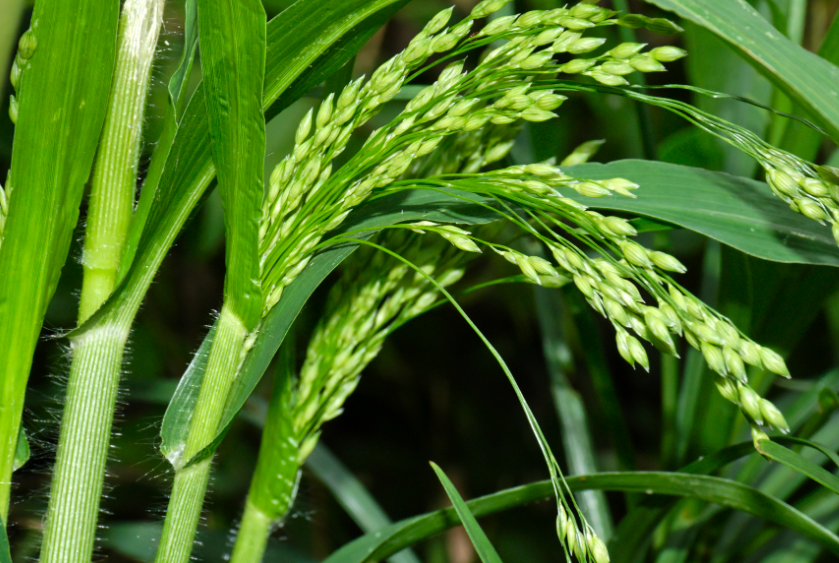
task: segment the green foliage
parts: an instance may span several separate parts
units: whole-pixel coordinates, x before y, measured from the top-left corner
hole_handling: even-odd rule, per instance
[[[31,17],[35,27],[24,36],[19,54],[21,72],[18,95],[13,105],[17,124],[10,172],[5,188],[8,204],[0,249],[0,318],[0,354],[3,360],[0,372],[0,515],[8,511],[10,480],[26,386],[35,346],[49,301],[56,289],[62,268],[67,258],[85,183],[90,173],[99,134],[105,117],[117,29],[118,1],[91,1],[71,6],[64,2],[39,2]]]
[[[474,550],[483,563],[505,560],[607,562],[813,563],[839,555],[839,403],[835,345],[839,338],[839,171],[837,163],[839,22],[828,0],[651,0],[628,14],[628,2],[563,4],[552,0],[478,0],[450,6],[437,0],[183,0],[146,22],[153,44],[162,21],[175,22],[139,64],[162,79],[130,78],[127,24],[117,25],[118,2],[36,0],[30,29],[21,36],[10,74],[9,123],[0,122],[0,165],[11,165],[0,204],[0,560],[84,563],[95,553],[97,530],[106,557],[185,563],[192,557],[247,563],[276,559],[333,563],[447,561],[458,545]],[[64,329],[71,359],[66,394],[38,376],[56,364],[56,341],[37,338]],[[161,473],[160,453],[174,473],[164,522],[149,522],[149,499],[165,495],[167,480],[136,478]],[[57,404],[61,419],[55,467],[44,443],[48,404]],[[120,386],[127,404],[122,434],[111,435]],[[118,485],[100,515],[107,466]],[[49,507],[29,493],[50,481]],[[107,460],[112,446],[125,460]],[[0,25],[0,52],[9,33]]]

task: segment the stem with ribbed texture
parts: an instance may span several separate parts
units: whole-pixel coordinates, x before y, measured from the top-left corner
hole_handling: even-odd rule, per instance
[[[265,551],[272,524],[272,518],[261,510],[248,500],[245,505],[245,509],[237,536],[235,546],[231,558],[231,563],[257,563],[261,562]]]
[[[81,322],[91,315],[108,297],[113,290],[133,210],[145,101],[151,68],[162,19],[164,0],[128,0],[124,6],[120,24],[120,43],[109,108],[92,178],[84,246],[84,275],[79,314]]]
[[[164,0],[126,0],[121,14],[117,60],[103,132],[93,171],[84,247],[84,274],[79,313],[79,322],[86,320],[109,296],[113,290],[133,209],[145,100],[162,17]],[[72,341],[73,358],[66,396],[41,558],[42,563],[85,563],[90,561],[93,551],[123,353],[131,322],[107,324],[84,333]]]
[[[213,441],[220,424],[229,391],[241,362],[247,330],[239,318],[224,305],[220,314],[207,365],[192,418],[184,452],[180,457],[182,464],[177,468],[172,493],[169,502],[160,543],[155,561],[159,563],[189,563],[190,557],[211,469],[211,457],[190,465],[191,460]]]
[[[128,333],[126,328],[105,326],[85,333],[71,343],[73,360],[64,408],[55,472],[52,485],[41,557],[41,563],[85,563],[91,560],[97,528],[97,522],[117,393],[121,361]]]

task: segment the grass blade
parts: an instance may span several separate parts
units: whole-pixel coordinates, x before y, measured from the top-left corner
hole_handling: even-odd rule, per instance
[[[653,4],[676,13],[710,30],[730,44],[738,53],[789,97],[807,110],[817,123],[825,129],[835,141],[839,138],[839,91],[834,87],[839,81],[839,68],[791,41],[769,23],[746,1],[716,0],[647,0]]]
[[[839,553],[839,537],[791,506],[748,486],[721,478],[694,474],[654,472],[635,472],[631,473],[604,473],[587,476],[565,477],[571,491],[598,489],[602,490],[627,491],[697,499],[718,504],[748,513],[796,531],[820,543],[834,553]],[[450,508],[403,520],[375,533],[364,536],[344,546],[326,559],[324,563],[359,563],[378,560],[409,545],[457,525],[459,521],[454,509]],[[553,495],[550,481],[541,481],[477,498],[465,504],[470,512],[477,517],[530,503],[549,499]],[[754,450],[752,444],[744,444],[744,448]],[[624,545],[620,552],[628,551],[628,546]]]
[[[47,306],[54,292],[71,243],[73,230],[77,223],[82,192],[89,175],[105,114],[115,53],[119,3],[115,0],[86,0],[70,3],[59,0],[45,0],[37,3],[31,20],[38,23],[33,36],[39,46],[28,61],[20,82],[20,96],[11,167],[9,211],[0,248],[0,319],[0,356],[3,360],[0,370],[0,515],[6,515],[9,499],[9,485],[17,442],[24,395],[35,345]]]
[[[323,483],[341,506],[359,527],[366,533],[370,533],[393,523],[376,500],[364,486],[341,461],[320,440],[305,462],[306,467],[312,472],[317,479]],[[391,563],[420,563],[420,559],[409,548],[391,555],[387,560]]]
[[[481,527],[468,507],[454,486],[442,470],[435,463],[430,462],[431,466],[437,475],[452,503],[459,519],[462,523],[475,549],[483,563],[502,563],[500,558]]]
[[[265,123],[261,105],[265,66],[265,13],[260,0],[243,0],[229,1],[199,0],[198,9],[202,62],[213,162],[216,169],[218,184],[225,210],[226,251],[225,306],[251,331],[261,317],[262,301],[259,261],[259,225],[263,192],[262,176],[265,147]]]
[[[758,443],[759,451],[764,455],[789,467],[803,474],[839,495],[839,478],[821,467],[803,457],[799,454],[770,440],[763,440]],[[815,448],[830,457],[832,461],[836,462],[836,454],[811,443],[806,444]]]

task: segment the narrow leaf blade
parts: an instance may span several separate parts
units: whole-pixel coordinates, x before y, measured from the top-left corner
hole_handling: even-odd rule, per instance
[[[483,563],[501,563],[501,560],[485,533],[464,501],[452,483],[441,469],[435,463],[431,462],[432,467],[450,499],[459,518],[463,524],[475,549]]]
[[[0,361],[0,515],[7,510],[9,482],[16,448],[24,395],[35,346],[47,306],[54,292],[69,250],[85,183],[89,175],[105,115],[115,55],[119,2],[115,0],[83,0],[71,3],[60,0],[45,0],[37,2],[32,16],[33,28],[31,33],[38,45],[24,64],[19,86],[19,108],[12,155],[11,175],[5,188],[11,192],[0,254]]]
[[[746,485],[717,477],[677,473],[653,472],[635,472],[631,473],[606,473],[584,476],[566,477],[570,491],[598,490],[627,491],[698,499],[742,511],[798,532],[818,542],[834,553],[839,554],[839,537],[791,506]],[[407,519],[362,537],[344,546],[326,559],[324,563],[362,563],[381,559],[396,551],[457,525],[459,521],[454,509],[450,508]],[[551,498],[553,493],[550,481],[541,481],[492,494],[471,501],[465,504],[474,516],[480,516]]]
[[[710,30],[726,41],[746,60],[756,68],[788,96],[804,107],[831,136],[835,140],[839,139],[839,90],[835,86],[839,81],[839,68],[786,38],[767,21],[748,3],[743,0],[646,0],[651,3],[680,15]]]
[[[262,90],[264,82],[266,29],[264,8],[259,0],[239,0],[233,1],[199,0],[198,11],[203,73],[205,84],[206,104],[213,160],[216,169],[218,184],[225,210],[226,251],[225,306],[240,319],[248,330],[254,329],[262,311],[259,259],[259,225],[263,192],[262,178],[265,147],[265,123],[262,108]]]
[[[822,485],[839,495],[839,479],[834,475],[820,466],[806,459],[799,454],[781,445],[769,440],[762,440],[759,443],[760,452],[768,457],[777,461],[806,476]]]

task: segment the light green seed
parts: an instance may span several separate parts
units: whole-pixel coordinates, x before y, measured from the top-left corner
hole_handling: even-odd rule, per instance
[[[772,372],[787,378],[791,377],[788,369],[782,357],[771,349],[764,347],[759,347],[758,349],[761,360],[765,368]]]
[[[765,422],[784,433],[788,433],[790,430],[789,426],[784,416],[776,406],[771,402],[765,399],[761,398],[759,402],[760,411]]]
[[[761,425],[763,424],[763,416],[760,407],[760,398],[758,394],[748,386],[742,385],[739,388],[739,396],[741,406],[744,412],[756,422]]]

